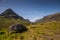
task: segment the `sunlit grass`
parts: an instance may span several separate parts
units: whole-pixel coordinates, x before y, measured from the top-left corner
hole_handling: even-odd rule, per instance
[[[18,19],[8,19],[2,18],[0,21],[0,40],[60,40],[60,22],[55,21],[43,23],[33,24],[29,24],[29,23],[24,21],[24,23],[22,20]],[[7,33],[8,29],[8,27],[9,27],[14,24],[16,24],[17,23],[24,24],[28,29],[28,31],[23,33],[15,33],[11,34]],[[4,32],[2,35],[1,32]],[[4,20],[3,21],[3,19],[4,19]],[[1,30],[1,28],[2,28],[2,29]]]

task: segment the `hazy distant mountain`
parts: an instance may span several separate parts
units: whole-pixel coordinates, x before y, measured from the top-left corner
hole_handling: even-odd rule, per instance
[[[37,24],[39,22],[45,22],[56,21],[60,21],[60,13],[56,13],[54,14],[48,15],[43,17],[42,19],[36,20]]]
[[[28,19],[24,19],[29,22],[31,21]]]

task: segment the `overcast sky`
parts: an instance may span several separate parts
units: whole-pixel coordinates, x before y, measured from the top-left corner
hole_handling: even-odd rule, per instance
[[[47,15],[54,13],[60,12],[60,0],[0,0],[0,13],[1,13],[7,9],[10,8],[18,14],[26,19],[29,19],[31,21],[36,21],[34,20],[39,19]]]

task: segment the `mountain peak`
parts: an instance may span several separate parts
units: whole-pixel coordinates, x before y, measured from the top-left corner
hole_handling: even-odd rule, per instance
[[[11,10],[13,9],[9,8],[6,10],[13,11]]]
[[[0,16],[4,16],[6,18],[19,18],[23,19],[23,17],[22,17],[17,14],[10,8],[8,8],[8,9],[4,11],[4,12],[0,14]]]
[[[13,14],[17,14],[11,9],[9,8],[2,13],[1,14],[2,16],[7,15],[7,16]]]

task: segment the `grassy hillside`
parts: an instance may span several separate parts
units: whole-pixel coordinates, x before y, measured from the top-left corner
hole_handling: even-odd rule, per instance
[[[57,21],[60,21],[60,11],[59,13],[55,13],[50,15],[45,16],[41,19],[36,20],[35,24],[36,23],[45,22]]]
[[[0,32],[2,32],[6,32],[2,34],[0,33],[0,39],[1,40],[60,40],[60,20],[59,22],[53,21],[51,22],[41,23],[33,25],[27,25],[28,29],[28,31],[23,33],[18,33],[8,34],[7,31],[2,29],[1,31],[0,29]],[[10,19],[10,21],[11,21],[11,20]],[[13,23],[14,23],[14,22],[13,21]],[[6,25],[7,25],[7,24],[6,23]]]
[[[8,9],[6,11],[1,14],[0,15],[0,40],[60,40],[60,13],[52,15],[45,16],[43,19],[37,21],[37,23],[35,22],[36,23],[31,23],[28,19],[24,19],[24,18],[18,15],[14,12],[12,11],[14,10]],[[23,24],[25,26],[26,26],[27,29],[28,30],[22,33],[13,33],[15,32],[11,33],[8,31],[10,26],[14,24],[18,24],[16,23]],[[20,26],[19,25],[19,27],[20,27]],[[21,25],[21,27],[22,27],[22,26]]]
[[[24,20],[20,19],[15,19],[13,18],[9,19],[11,18],[6,18],[3,16],[1,16],[0,19],[0,29],[5,28],[7,28],[12,25],[17,23],[27,25],[31,24],[30,23]]]

